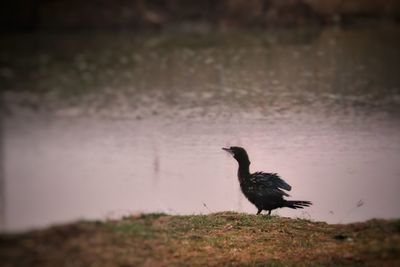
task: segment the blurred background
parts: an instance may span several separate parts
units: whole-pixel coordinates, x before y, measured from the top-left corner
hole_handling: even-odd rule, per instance
[[[256,209],[242,196],[236,176],[237,163],[220,148],[235,145],[246,148],[250,156],[252,171],[278,172],[292,187],[292,199],[313,201],[314,205],[304,210],[275,210],[273,214],[336,223],[361,221],[373,218],[398,218],[400,214],[400,72],[400,1],[343,0],[121,0],[117,1],[95,0],[16,0],[1,2],[0,72],[1,104],[0,218],[2,231],[24,230],[82,219],[105,219],[143,212],[164,212],[170,214],[204,214],[229,210],[256,214]]]

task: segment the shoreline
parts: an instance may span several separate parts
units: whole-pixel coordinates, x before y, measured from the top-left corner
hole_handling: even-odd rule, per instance
[[[394,267],[400,263],[400,219],[389,220],[373,219],[365,222],[346,224],[330,224],[306,220],[264,215],[260,216],[230,212],[221,212],[207,215],[175,216],[163,214],[144,214],[126,217],[119,220],[99,221],[83,221],[17,234],[0,234],[0,258],[5,266],[64,266],[70,264],[77,266],[179,266],[185,265],[196,266],[204,265],[211,266],[235,265],[258,266],[263,263],[268,266],[329,265],[351,266],[358,265],[374,266],[381,264]]]

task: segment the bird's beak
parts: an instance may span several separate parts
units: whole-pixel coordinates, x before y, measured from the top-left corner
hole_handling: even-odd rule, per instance
[[[231,154],[233,156],[234,155],[233,151],[229,148],[221,148]]]

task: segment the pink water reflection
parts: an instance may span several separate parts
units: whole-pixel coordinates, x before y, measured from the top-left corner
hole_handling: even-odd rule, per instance
[[[293,187],[291,194],[293,199],[310,200],[315,205],[302,211],[285,209],[275,211],[278,215],[327,221],[334,224],[378,218],[400,217],[400,196],[398,192],[400,185],[400,141],[398,121],[383,118],[370,118],[363,122],[320,119],[315,114],[312,118],[277,120],[273,119],[247,120],[169,120],[159,117],[143,120],[113,120],[94,118],[51,118],[35,117],[30,119],[14,118],[5,121],[4,141],[4,161],[6,184],[6,229],[18,230],[81,219],[101,219],[139,212],[164,212],[172,214],[195,214],[230,210],[255,214],[256,210],[240,193],[236,175],[236,162],[220,149],[224,145],[241,145],[248,150],[251,162],[251,170],[277,172]],[[360,199],[364,204],[357,208]]]

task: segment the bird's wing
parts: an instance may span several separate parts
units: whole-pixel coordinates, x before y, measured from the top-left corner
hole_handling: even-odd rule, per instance
[[[290,196],[285,192],[283,190],[291,191],[291,186],[288,184],[275,173],[273,173],[257,172],[253,174],[251,178],[253,183],[255,183],[259,185],[260,189],[270,192],[270,194],[279,195]]]

